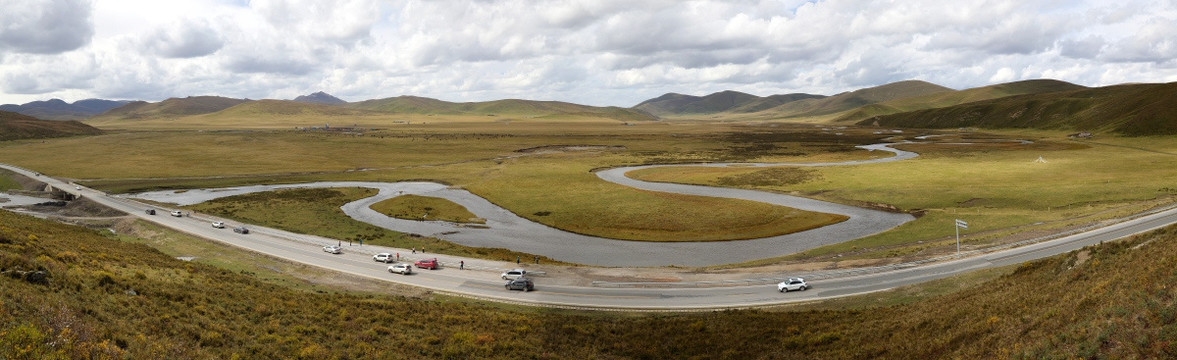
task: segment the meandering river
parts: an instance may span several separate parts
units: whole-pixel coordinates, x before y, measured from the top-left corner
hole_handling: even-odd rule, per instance
[[[467,246],[501,248],[542,255],[568,262],[605,266],[702,266],[734,263],[786,255],[822,246],[860,238],[888,230],[914,219],[911,215],[873,210],[780,194],[750,190],[639,181],[625,176],[630,171],[652,167],[668,166],[747,167],[795,166],[844,166],[897,161],[917,157],[916,153],[891,148],[888,144],[858,146],[863,149],[892,152],[894,156],[876,159],[830,163],[725,163],[654,165],[615,168],[595,173],[603,180],[643,190],[749,200],[812,211],[845,215],[849,220],[819,228],[796,233],[749,240],[671,243],[617,240],[571,233],[530,221],[467,191],[429,182],[323,182],[138,193],[128,197],[185,205],[195,204],[226,196],[282,189],[356,187],[374,188],[380,191],[377,195],[346,204],[340,208],[354,219],[391,230],[435,237]],[[464,206],[477,216],[486,219],[486,227],[469,227],[441,221],[416,221],[391,218],[369,208],[372,204],[406,194],[443,198]]]

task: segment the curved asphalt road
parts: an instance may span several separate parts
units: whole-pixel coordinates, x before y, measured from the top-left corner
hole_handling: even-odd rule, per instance
[[[1089,245],[1117,239],[1177,223],[1177,209],[1172,209],[1080,234],[1027,246],[946,262],[894,271],[811,282],[809,291],[779,294],[773,285],[762,284],[741,286],[660,288],[611,288],[543,285],[543,277],[537,277],[537,291],[526,293],[504,290],[497,273],[514,264],[437,255],[446,268],[434,271],[422,270],[414,275],[404,276],[387,273],[384,264],[374,263],[369,255],[378,252],[400,252],[403,261],[435,256],[406,254],[405,249],[392,249],[368,246],[346,247],[343,255],[332,255],[320,251],[322,245],[335,244],[335,240],[251,226],[253,233],[246,235],[235,234],[231,230],[211,228],[208,222],[220,219],[204,216],[176,218],[167,215],[168,209],[160,209],[158,215],[146,215],[143,210],[154,207],[85,188],[78,188],[41,175],[38,179],[57,187],[152,222],[181,231],[264,254],[365,277],[403,283],[449,293],[502,301],[583,308],[681,310],[749,307],[825,299],[884,290],[946,277],[979,269],[1019,263],[1067,252]],[[2,166],[31,177],[36,176],[34,172],[10,166]],[[455,270],[458,260],[465,260],[467,271]]]

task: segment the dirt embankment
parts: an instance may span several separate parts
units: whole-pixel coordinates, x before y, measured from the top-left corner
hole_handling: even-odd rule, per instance
[[[43,214],[63,217],[88,218],[99,218],[120,217],[128,214],[105,206],[84,197],[70,201],[51,201],[47,200],[48,203],[21,207],[26,210]]]

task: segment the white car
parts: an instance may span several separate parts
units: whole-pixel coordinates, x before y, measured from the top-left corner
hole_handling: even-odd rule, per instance
[[[778,291],[782,292],[786,292],[795,290],[799,290],[803,291],[807,289],[808,286],[802,278],[789,278],[789,279],[778,284]]]
[[[377,262],[384,262],[386,263],[396,261],[394,255],[389,253],[378,253],[373,256],[373,260]]]
[[[526,271],[522,269],[514,269],[508,271],[501,274],[501,278],[504,280],[511,280],[522,277],[526,276]]]
[[[390,273],[399,273],[403,275],[408,275],[412,273],[412,265],[405,263],[399,263],[391,265],[387,268]]]
[[[212,227],[220,229],[225,227],[224,223],[219,221],[211,223]]]
[[[183,216],[183,212],[176,210],[178,211],[173,211],[171,212],[171,216],[177,217],[181,217]]]
[[[334,254],[341,254],[342,252],[341,247],[334,245],[323,246],[323,251],[326,252]]]

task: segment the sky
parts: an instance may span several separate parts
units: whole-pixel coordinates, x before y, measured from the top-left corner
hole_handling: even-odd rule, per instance
[[[322,90],[350,102],[411,94],[456,102],[508,99],[553,100],[589,105],[629,107],[669,92],[694,95],[733,90],[761,96],[801,92],[828,95],[914,78],[958,89],[1029,79],[1053,78],[1086,86],[1177,81],[1177,0],[949,0],[734,0],[730,1],[620,0],[469,0],[465,1],[363,0],[0,0],[0,105],[58,98],[71,102],[89,98],[159,101],[171,97],[206,95],[256,99],[288,99]]]

